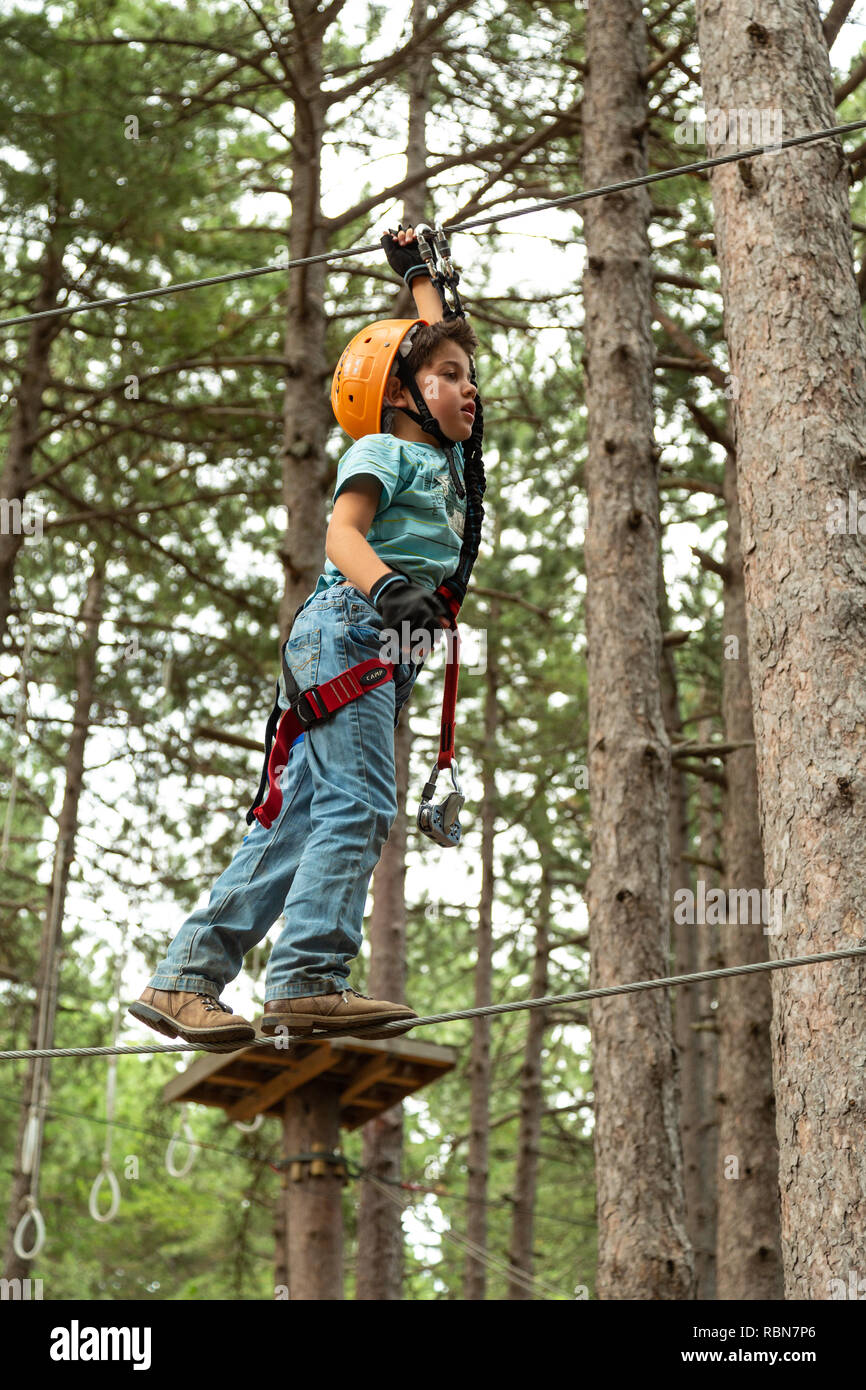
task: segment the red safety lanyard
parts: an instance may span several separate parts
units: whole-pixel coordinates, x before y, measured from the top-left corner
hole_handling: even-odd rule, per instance
[[[450,768],[455,752],[455,732],[456,700],[459,675],[459,662],[460,640],[456,622],[452,616],[453,626],[447,630],[446,638],[447,648],[447,660],[440,732],[440,746],[437,762],[438,769]]]

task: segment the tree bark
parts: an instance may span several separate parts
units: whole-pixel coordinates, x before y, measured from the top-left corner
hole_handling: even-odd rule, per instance
[[[368,988],[372,997],[404,1003],[406,987],[406,917],[405,886],[408,819],[406,808],[412,735],[405,705],[394,737],[399,811],[373,878],[374,902],[369,931],[371,954]],[[359,1198],[356,1299],[362,1301],[395,1301],[401,1298],[404,1261],[402,1210],[373,1184],[361,1182]],[[401,1179],[403,1150],[403,1106],[400,1102],[364,1125],[362,1165],[382,1181]]]
[[[731,367],[738,389],[733,408],[764,868],[768,891],[784,894],[781,929],[767,939],[778,958],[860,943],[866,911],[866,859],[863,828],[866,635],[861,616],[866,604],[866,557],[860,535],[828,527],[831,509],[863,485],[866,454],[866,349],[853,266],[846,160],[837,141],[825,141],[713,169],[711,183]],[[866,1261],[866,1160],[862,1140],[866,1118],[866,966],[859,960],[773,972],[773,1058],[780,1157],[781,1231],[786,1298],[825,1299]],[[782,107],[788,136],[834,123],[831,68],[815,0],[767,0],[757,21],[749,0],[697,0],[704,98],[707,108]],[[710,154],[733,148],[719,143]]]
[[[700,1117],[697,1150],[697,1193],[695,1258],[696,1298],[704,1302],[716,1299],[716,1241],[718,1121],[717,1113],[718,1041],[717,1029],[716,982],[705,981],[685,988],[695,995],[695,1047]],[[705,882],[707,895],[718,886],[718,871],[712,867],[718,860],[718,824],[715,806],[715,784],[701,778],[697,788],[699,845],[702,861],[697,877]],[[720,928],[714,923],[702,921],[691,928],[696,937],[696,969],[702,972],[720,967]],[[698,722],[697,735],[700,745],[712,742],[714,732],[712,719]],[[706,705],[707,696],[705,691],[700,704]]]
[[[484,742],[485,755],[482,762],[481,847],[482,878],[477,926],[474,1008],[492,1003],[493,949],[492,916],[495,882],[494,849],[496,806],[495,753],[498,725],[499,669],[494,638],[498,628],[501,604],[492,598],[489,607],[489,636],[485,671]],[[490,1016],[474,1017],[470,1062],[470,1135],[467,1156],[467,1237],[486,1252],[487,1238],[486,1204],[488,1191],[489,1108],[490,1098]],[[482,1301],[486,1292],[486,1265],[470,1252],[466,1255],[463,1296],[465,1301]]]
[[[652,408],[651,274],[647,233],[649,195],[641,188],[585,204],[587,263],[584,281],[588,426],[586,567],[592,839],[588,897],[593,985],[607,985],[664,974],[668,945],[669,878],[667,822],[670,751],[662,717],[659,678],[661,643],[657,578],[659,519]],[[599,1232],[598,1297],[605,1299],[685,1299],[693,1293],[692,1255],[686,1232],[676,1070],[669,996],[661,990],[594,1001],[591,1008],[596,1114],[595,1143]],[[584,186],[590,186],[646,173],[645,30],[639,0],[591,0],[586,25],[588,72],[583,112]]]
[[[70,868],[74,860],[80,800],[83,788],[84,758],[95,691],[98,649],[98,630],[102,612],[104,580],[102,566],[98,561],[90,576],[81,612],[84,632],[75,667],[75,709],[65,765],[65,791],[58,823],[54,860],[54,872],[48,893],[40,946],[40,959],[33,1013],[28,1048],[51,1048],[54,1044],[54,1027],[62,954],[64,908]],[[31,1190],[31,1174],[23,1172],[23,1147],[31,1106],[42,1107],[47,1103],[51,1063],[47,1058],[29,1058],[25,1075],[8,1212],[4,1273],[6,1278],[26,1278],[31,1269],[30,1262],[19,1257],[12,1248],[15,1230],[26,1209],[24,1204]],[[44,1109],[37,1107],[40,1125],[34,1172],[37,1183]],[[31,1244],[32,1224],[27,1229],[25,1244]]]
[[[286,575],[280,615],[281,642],[288,637],[295,610],[314,588],[324,560],[327,461],[324,448],[331,422],[327,357],[325,347],[326,320],[324,302],[326,263],[320,262],[290,271],[284,352],[287,363],[283,412],[283,498],[288,514],[281,557]],[[329,21],[318,11],[316,0],[294,0],[292,10],[303,59],[295,68],[292,200],[289,252],[292,259],[320,254],[327,250],[328,232],[321,210],[321,163],[327,99],[322,90],[322,37]]]
[[[686,1220],[689,1239],[695,1251],[696,1275],[696,1296],[700,1296],[700,1270],[699,1253],[703,1240],[701,1215],[704,1205],[701,1189],[700,1141],[702,1116],[697,1024],[699,1000],[695,987],[684,987],[675,991],[673,999],[673,1024],[680,1082],[680,1130],[683,1154],[683,1168]],[[670,889],[674,974],[688,974],[697,971],[697,934],[694,925],[678,921],[674,911],[678,891],[692,889],[692,875],[685,856],[689,848],[688,789],[686,774],[679,759],[671,761],[669,820],[671,882]],[[665,725],[670,741],[682,742],[683,730],[674,654],[670,647],[663,645],[661,655],[661,692]],[[663,631],[669,628],[669,613],[661,563],[659,568],[660,610]]]
[[[273,1212],[274,1216],[272,1229],[274,1238],[274,1280],[275,1290],[288,1290],[289,1279],[288,1268],[288,1174],[283,1169],[280,1173],[278,1192],[274,1200]]]
[[[32,483],[33,440],[37,434],[45,390],[49,380],[50,349],[64,324],[62,317],[30,323],[28,327],[27,347],[9,430],[8,452],[0,480],[0,501],[23,506]],[[10,526],[0,526],[0,646],[5,645],[12,602],[15,562],[26,537],[22,529]],[[57,307],[57,294],[63,283],[62,253],[52,241],[47,244],[41,267],[41,281],[30,311],[35,313]]]
[[[374,901],[369,934],[371,953],[369,986],[371,996],[405,1003],[406,979],[406,915],[405,886],[408,827],[407,804],[412,736],[406,705],[394,736],[398,813],[373,879]],[[359,1202],[356,1298],[363,1301],[397,1301],[401,1296],[405,1260],[401,1209],[370,1183],[362,1183]],[[382,1180],[399,1180],[402,1172],[403,1146],[403,1107],[400,1103],[363,1126],[363,1165]],[[407,176],[411,177],[427,165],[426,118],[429,109],[430,49],[420,44],[409,65],[409,129],[407,145]],[[426,183],[419,183],[405,197],[403,212],[403,225],[415,224],[423,218],[427,194]],[[395,306],[394,317],[415,317],[416,313],[410,290],[404,286]],[[413,0],[412,16],[413,34],[417,35],[427,22],[427,0]]]
[[[520,1118],[518,1131],[509,1263],[531,1279],[533,1274],[534,1219],[543,1097],[542,1081],[544,1040],[548,1022],[546,1009],[532,1009],[527,1011],[527,1031],[519,1087]],[[551,896],[550,871],[543,865],[541,888],[536,924],[534,961],[530,989],[530,998],[541,998],[547,994],[550,944],[548,932]],[[532,1292],[510,1276],[507,1296],[509,1300],[531,1300]]]
[[[779,1225],[778,1165],[770,1035],[772,1000],[769,980],[763,975],[747,975],[718,981],[718,1041],[717,1282],[716,1297],[720,1300],[782,1300],[783,1294]],[[726,742],[754,741],[735,456],[728,450],[725,469],[727,528],[724,591],[723,713]],[[754,748],[745,746],[726,755],[722,842],[725,889],[764,889],[764,877]],[[768,953],[763,924],[741,924],[721,930],[721,966],[767,960]]]
[[[321,1174],[313,1175],[314,1163],[305,1162],[298,1164],[296,1180],[290,1167],[286,1206],[289,1300],[338,1301],[343,1300],[343,1247],[342,1184],[333,1164],[323,1162]],[[309,1083],[286,1099],[283,1116],[284,1157],[321,1150],[330,1154],[339,1149],[339,1088],[326,1078]]]

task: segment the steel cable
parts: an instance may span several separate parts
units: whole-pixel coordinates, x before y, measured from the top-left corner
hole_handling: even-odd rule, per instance
[[[566,206],[614,193],[636,188],[684,174],[698,173],[723,164],[756,157],[799,145],[866,128],[866,120],[859,120],[792,137],[764,146],[757,146],[613,183],[592,189],[547,200],[522,208],[456,223],[444,222],[443,227],[450,233],[468,231],[537,212]],[[232,282],[322,262],[331,262],[381,251],[380,242],[288,260],[281,264],[267,265],[135,292],[128,295],[105,298],[76,305],[68,305],[12,318],[0,320],[0,328],[9,328],[41,320],[108,307],[118,307],[148,298],[156,298],[222,283]]]
[[[840,950],[711,970],[679,976],[665,977],[585,990],[574,993],[479,1007],[421,1017],[413,1021],[412,1028],[534,1008],[545,1008],[653,989],[679,986],[718,979],[857,957],[866,955],[866,945]],[[207,1050],[194,1043],[146,1044],[119,1047],[103,1046],[99,1047],[7,1050],[0,1051],[0,1060],[17,1060],[32,1057],[58,1057],[118,1055]],[[347,1031],[334,1030],[301,1037],[297,1041],[328,1041],[342,1037],[362,1038],[361,1034]],[[258,1046],[283,1048],[287,1037],[258,1037],[234,1050],[241,1051]],[[387,1036],[405,1031],[404,1024],[396,1022],[376,1025],[376,1031],[382,1030]]]

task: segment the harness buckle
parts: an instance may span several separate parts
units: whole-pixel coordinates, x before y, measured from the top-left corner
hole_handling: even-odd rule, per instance
[[[319,693],[319,686],[312,686],[298,692],[291,706],[305,730],[309,729],[313,724],[322,722],[333,717],[336,711],[328,710]]]

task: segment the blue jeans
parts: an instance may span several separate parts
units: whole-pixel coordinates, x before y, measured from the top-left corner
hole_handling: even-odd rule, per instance
[[[397,814],[393,733],[421,666],[408,662],[395,666],[393,679],[364,693],[323,723],[313,726],[294,744],[281,777],[282,810],[268,831],[256,820],[228,867],[214,883],[207,906],[196,909],[182,925],[149,983],[153,988],[202,992],[218,997],[225,985],[239,974],[245,954],[262,940],[281,913],[285,921],[268,961],[265,1000],[332,993],[347,986],[350,961],[360,953],[368,885]],[[324,682],[359,662],[379,655],[383,619],[362,591],[343,582],[322,593],[298,614],[285,649],[287,663],[300,689]],[[280,675],[280,706],[289,707]]]

